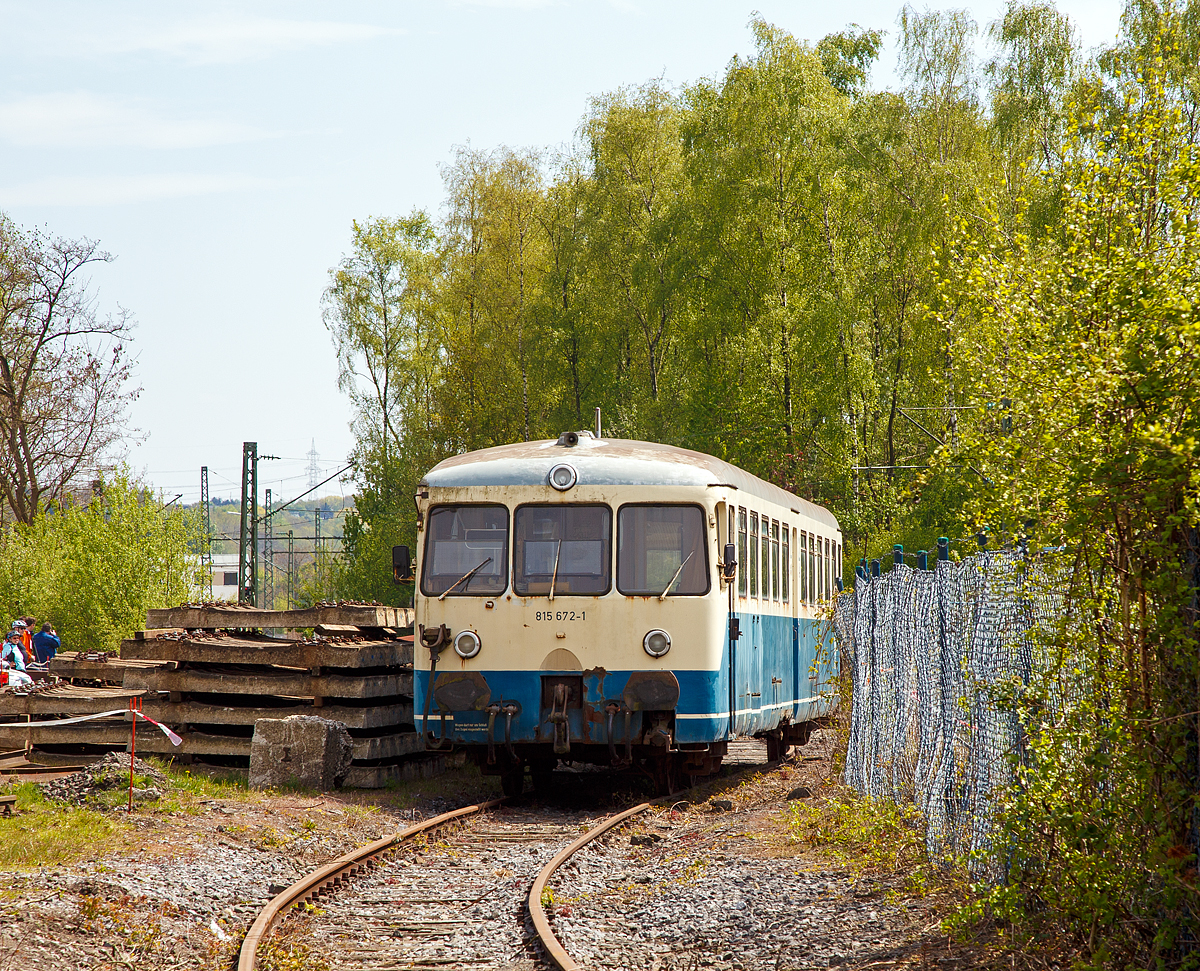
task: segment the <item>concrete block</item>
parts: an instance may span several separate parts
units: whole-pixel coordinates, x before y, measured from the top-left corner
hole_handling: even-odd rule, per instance
[[[249,784],[252,788],[276,788],[293,785],[325,791],[341,786],[350,770],[352,758],[352,741],[348,731],[342,723],[316,716],[295,715],[282,719],[263,718],[255,721],[250,755]]]

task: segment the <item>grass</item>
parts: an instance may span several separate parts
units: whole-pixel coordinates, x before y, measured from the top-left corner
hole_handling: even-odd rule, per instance
[[[933,874],[925,849],[923,817],[914,806],[866,799],[849,789],[842,789],[821,800],[791,802],[785,813],[790,843],[823,851],[827,856],[845,865],[856,875],[871,873],[905,873],[907,889],[912,892],[924,892]]]
[[[17,795],[17,815],[0,823],[0,868],[50,867],[94,858],[116,850],[126,843],[131,830],[128,823],[93,809],[68,806],[61,803],[47,801],[35,783],[22,783],[9,791]]]

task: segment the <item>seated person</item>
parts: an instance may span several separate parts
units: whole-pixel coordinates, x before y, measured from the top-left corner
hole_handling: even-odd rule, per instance
[[[0,667],[7,675],[7,684],[11,687],[22,687],[32,684],[32,679],[25,671],[26,666],[22,649],[20,632],[14,628],[9,633],[0,652]]]
[[[18,618],[12,622],[11,628],[9,634],[10,639],[13,634],[18,635],[16,642],[23,656],[23,660],[27,663],[33,658],[31,646],[31,642],[28,642],[28,628],[23,619]]]
[[[51,623],[47,621],[42,624],[40,631],[33,636],[32,645],[36,661],[42,664],[48,664],[61,647],[61,641]]]

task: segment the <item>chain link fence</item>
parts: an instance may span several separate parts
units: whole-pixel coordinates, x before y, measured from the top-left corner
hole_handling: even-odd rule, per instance
[[[1020,551],[984,549],[958,563],[939,558],[933,569],[914,569],[901,563],[879,576],[859,576],[854,589],[838,597],[834,621],[844,663],[848,664],[853,686],[845,781],[862,795],[899,802],[912,801],[922,812],[927,823],[926,840],[929,858],[942,861],[969,853],[974,873],[1000,878],[1008,867],[1004,848],[992,845],[997,790],[1012,779],[1011,756],[1022,757],[1023,739],[1018,717],[997,697],[1019,691],[1049,667],[1038,629],[1056,622],[1063,612],[1064,589],[1054,558],[1030,557]]]

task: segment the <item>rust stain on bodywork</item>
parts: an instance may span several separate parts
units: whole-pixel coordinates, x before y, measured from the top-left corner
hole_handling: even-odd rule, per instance
[[[604,697],[604,682],[608,672],[601,665],[582,672],[583,679],[588,688],[588,697],[594,696],[594,700],[598,703],[602,701]],[[592,690],[591,682],[595,681],[595,691]]]

